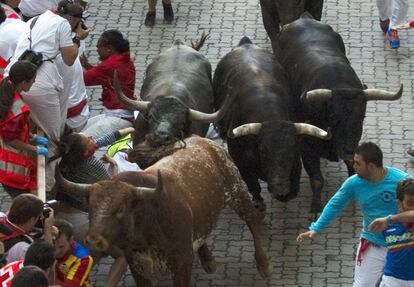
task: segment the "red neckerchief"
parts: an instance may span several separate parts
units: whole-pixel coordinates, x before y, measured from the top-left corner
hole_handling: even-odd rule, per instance
[[[95,145],[87,150],[86,158],[88,158],[92,157],[97,149],[98,148],[96,144]]]
[[[360,266],[362,262],[363,256],[363,255],[366,251],[371,245],[374,247],[378,248],[380,246],[367,240],[363,238],[361,238],[359,251],[357,257],[357,265]]]

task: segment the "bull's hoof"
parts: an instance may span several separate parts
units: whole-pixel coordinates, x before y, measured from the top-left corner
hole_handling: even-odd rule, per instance
[[[203,244],[198,250],[199,258],[202,266],[206,273],[210,274],[215,272],[217,267],[216,262],[211,252],[206,244]]]
[[[313,199],[311,205],[310,214],[308,219],[311,221],[314,221],[318,219],[320,215],[322,210],[322,205],[320,200],[318,198],[317,200]]]
[[[263,200],[264,199],[253,199],[253,204],[255,208],[259,211],[263,213],[266,211],[266,206]]]
[[[174,15],[173,11],[172,6],[171,4],[167,4],[163,2],[162,1],[164,12],[164,17],[165,21],[169,23],[173,21],[174,19]]]
[[[280,201],[283,202],[288,202],[288,201],[297,197],[297,194],[295,193],[290,193],[283,195],[279,194],[275,195],[275,198]]]
[[[259,273],[261,277],[265,279],[270,277],[273,270],[272,265],[271,267],[270,260],[268,259],[266,259],[265,262],[259,263],[257,264],[257,268]]]
[[[147,12],[144,24],[149,27],[153,27],[155,23],[156,12]]]
[[[200,261],[203,268],[206,273],[211,274],[215,272],[217,268],[217,265],[215,259],[212,257],[208,259],[210,260],[201,259],[201,257],[200,256]]]

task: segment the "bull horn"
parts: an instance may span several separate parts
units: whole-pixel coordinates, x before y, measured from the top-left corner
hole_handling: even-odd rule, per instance
[[[228,110],[232,101],[235,96],[231,92],[229,93],[228,93],[225,100],[223,104],[219,110],[213,113],[206,113],[191,109],[189,109],[189,116],[190,120],[195,121],[197,121],[203,123],[214,123],[220,121]]]
[[[157,173],[157,185],[155,188],[141,187],[136,187],[134,192],[136,196],[140,199],[151,198],[155,197],[154,196],[157,192],[161,192],[163,188],[163,184],[160,170],[158,170]]]
[[[304,95],[301,98],[302,102],[304,100],[316,102],[324,102],[328,101],[331,97],[332,95],[332,91],[329,89],[315,89],[310,91],[309,91]]]
[[[75,183],[68,180],[64,178],[60,171],[60,167],[57,167],[56,170],[55,177],[58,184],[65,190],[73,194],[81,196],[87,196],[89,195],[89,191],[92,184],[87,184]]]
[[[232,130],[233,134],[233,137],[239,137],[249,135],[258,135],[260,132],[262,125],[262,123],[247,123],[249,124],[244,124]]]
[[[294,123],[295,128],[298,135],[307,135],[315,137],[322,139],[328,139],[328,132],[313,125],[304,123]]]
[[[119,101],[127,108],[133,110],[137,110],[140,112],[146,112],[150,103],[149,101],[133,100],[125,96],[120,86],[117,71],[114,72],[113,81],[113,87]]]
[[[385,100],[389,101],[398,100],[402,95],[403,89],[403,85],[402,83],[399,90],[397,93],[393,93],[388,91],[377,89],[365,89],[364,92],[367,101],[378,100]]]

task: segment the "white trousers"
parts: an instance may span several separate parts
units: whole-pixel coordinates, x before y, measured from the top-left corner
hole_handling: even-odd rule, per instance
[[[100,114],[89,119],[86,126],[82,131],[86,134],[95,138],[95,139],[108,133],[121,129],[133,126],[131,122],[117,117],[105,115],[106,114]]]
[[[376,287],[379,283],[383,274],[386,259],[387,249],[388,248],[382,247],[369,246],[362,256],[362,260],[360,264],[358,262],[358,256],[361,244],[359,244],[357,251],[355,266],[353,287]]]
[[[65,124],[67,111],[68,99],[63,96],[63,88],[61,84],[61,78],[55,71],[52,63],[45,62],[39,70],[37,74],[35,82],[29,91],[22,96],[25,103],[27,103],[30,108],[30,115],[35,124],[41,129],[43,130],[49,139],[48,150],[48,157],[51,157],[58,152],[58,143],[63,132]],[[54,172],[57,161],[55,161],[50,164],[46,165],[46,189],[50,191],[55,182],[54,176]]]
[[[379,12],[379,16],[381,20],[390,19],[390,28],[393,28],[405,22],[407,16],[409,5],[409,0],[377,0],[377,5]]]
[[[384,275],[381,282],[380,287],[414,287],[414,281],[408,281],[399,279],[389,276]]]

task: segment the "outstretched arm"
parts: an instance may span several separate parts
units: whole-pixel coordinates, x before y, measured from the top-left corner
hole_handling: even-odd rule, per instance
[[[323,210],[320,216],[317,221],[312,223],[309,228],[310,230],[306,232],[299,234],[297,238],[297,242],[302,242],[313,238],[315,234],[320,232],[325,229],[329,225],[331,221],[335,219],[343,210],[346,207],[353,197],[353,191],[349,187],[348,181],[347,180],[329,201]]]

